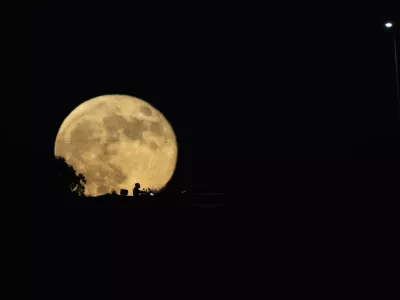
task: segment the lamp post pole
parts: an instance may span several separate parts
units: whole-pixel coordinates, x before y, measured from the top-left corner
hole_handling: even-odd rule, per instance
[[[395,35],[393,35],[394,53],[395,64],[396,76],[397,95],[397,101],[399,104],[400,106],[400,99],[399,82],[399,77],[398,64],[397,53],[396,40]]]
[[[393,39],[394,59],[395,64],[396,84],[396,98],[398,105],[398,119],[400,123],[400,99],[399,80],[398,60],[397,55],[397,49],[396,40],[395,31],[392,31],[393,35]],[[393,25],[391,22],[387,22],[385,25],[387,29],[388,28],[389,29],[393,27]]]

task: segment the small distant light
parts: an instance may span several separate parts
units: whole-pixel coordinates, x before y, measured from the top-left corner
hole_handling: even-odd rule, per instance
[[[393,24],[389,22],[390,23],[386,23],[385,25],[387,28],[391,28],[393,25]]]
[[[150,196],[154,196],[154,194],[152,193],[150,193]]]

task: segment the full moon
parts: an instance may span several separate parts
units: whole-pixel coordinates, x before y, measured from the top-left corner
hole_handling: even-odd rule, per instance
[[[71,112],[62,123],[57,135],[55,145],[55,155],[64,157],[68,164],[72,165],[76,171],[85,175],[87,180],[85,194],[95,196],[101,195],[115,190],[119,193],[120,189],[128,189],[130,196],[136,182],[140,183],[142,188],[148,188],[159,189],[165,186],[171,178],[175,170],[178,150],[175,134],[170,124],[161,112],[145,101],[131,96],[123,95],[107,95],[97,97],[82,103]]]

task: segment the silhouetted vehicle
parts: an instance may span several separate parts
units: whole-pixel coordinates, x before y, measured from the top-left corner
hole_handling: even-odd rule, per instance
[[[141,191],[140,188],[140,183],[136,183],[135,186],[134,190],[133,188],[133,193],[134,197],[145,196],[154,196],[153,192],[149,189],[147,190],[149,191]]]
[[[120,195],[125,196],[129,195],[128,194],[128,190],[124,189],[121,189],[120,191]]]
[[[154,196],[154,195],[153,191],[149,188],[148,189],[148,193],[147,191],[148,196]]]

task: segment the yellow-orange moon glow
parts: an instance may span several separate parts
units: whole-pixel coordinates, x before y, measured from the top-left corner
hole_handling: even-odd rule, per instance
[[[107,193],[114,189],[119,193],[120,189],[128,189],[130,196],[136,182],[140,183],[142,188],[153,188],[158,189],[164,187],[172,177],[176,166],[178,149],[175,134],[172,127],[162,113],[146,102],[140,99],[125,95],[104,95],[84,102],[74,109],[63,122],[57,134],[55,145],[55,155],[64,157],[68,163],[74,167],[76,171],[85,175],[87,179],[85,194],[95,196]]]

